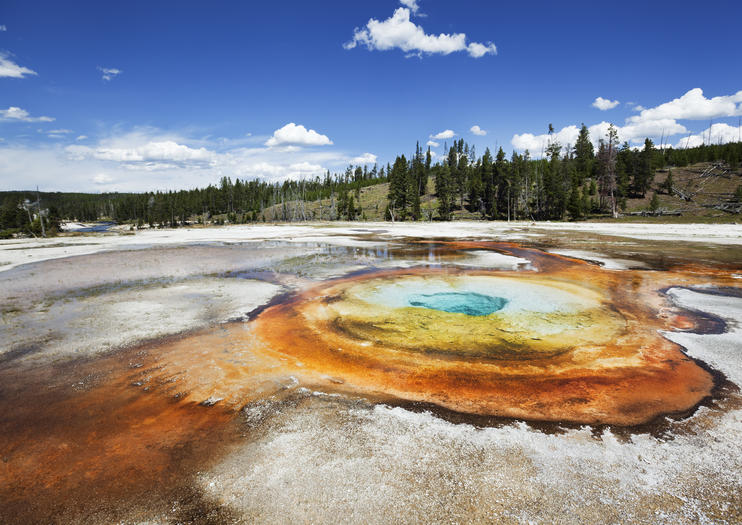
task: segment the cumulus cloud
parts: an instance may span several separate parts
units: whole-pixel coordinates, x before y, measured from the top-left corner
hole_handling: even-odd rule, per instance
[[[123,71],[116,68],[105,68],[100,67],[96,68],[102,73],[102,80],[109,81],[121,74]]]
[[[148,128],[102,139],[92,146],[76,144],[68,145],[64,150],[68,160],[79,161],[89,160],[96,161],[103,161],[106,166],[115,165],[123,169],[148,171],[165,170],[177,168],[203,169],[213,167],[217,156],[215,152],[204,147],[196,147],[189,145],[180,137],[152,132]],[[82,140],[87,137],[81,135],[77,140]]]
[[[633,122],[666,119],[704,120],[712,118],[742,116],[742,91],[726,96],[719,96],[708,99],[704,96],[702,88],[693,88],[680,97],[652,108],[642,109],[639,115],[632,116],[629,120]]]
[[[446,55],[456,52],[465,51],[474,58],[479,58],[487,54],[497,54],[496,46],[490,42],[483,44],[475,42],[467,43],[467,36],[463,33],[446,34],[442,33],[437,35],[427,34],[422,27],[410,21],[410,9],[403,7],[396,9],[391,17],[381,21],[371,18],[363,28],[356,28],[352,39],[342,46],[346,49],[352,49],[359,45],[364,45],[367,49],[383,51],[398,48],[409,55],[440,54]]]
[[[579,132],[577,126],[571,125],[563,128],[557,132],[550,136],[546,134],[535,135],[530,133],[516,134],[512,138],[511,142],[514,148],[518,150],[529,150],[532,156],[539,156],[547,147],[550,141],[556,141],[563,145],[574,144]],[[591,131],[591,139],[596,142],[595,138]]]
[[[430,138],[436,140],[444,140],[453,138],[456,134],[453,130],[447,129],[434,135],[430,135]]]
[[[114,182],[114,178],[108,174],[104,173],[98,173],[93,176],[92,182],[97,185],[105,185]]]
[[[487,135],[487,131],[482,129],[477,125],[475,125],[470,128],[470,132],[478,136],[483,136]]]
[[[326,171],[320,164],[313,164],[307,161],[294,163],[288,165],[264,161],[249,164],[247,164],[240,170],[244,175],[249,174],[249,176],[278,181],[290,179],[303,179],[311,177],[320,176]]]
[[[440,146],[440,143],[436,142],[432,140],[430,140],[425,144],[428,146],[432,147],[436,147],[436,148]]]
[[[304,162],[295,163],[288,166],[288,172],[284,176],[288,178],[302,178],[307,176],[323,174],[324,168],[320,165],[304,161]]]
[[[400,0],[400,3],[406,7],[409,8],[412,14],[417,14],[419,10],[419,5],[417,4],[417,0]]]
[[[685,126],[672,119],[661,119],[657,120],[652,120],[632,122],[630,120],[626,125],[618,127],[620,137],[624,140],[632,141],[637,140],[643,141],[645,137],[670,136],[677,134],[684,133],[688,131]],[[607,131],[607,124],[605,128]]]
[[[474,58],[480,58],[485,55],[490,54],[497,55],[497,50],[495,44],[488,42],[487,44],[483,44],[475,42],[473,42],[467,45],[466,49],[470,56]]]
[[[46,141],[31,145],[26,140],[0,143],[0,181],[5,189],[21,189],[38,186],[50,191],[90,191],[95,188],[101,191],[147,191],[203,187],[215,183],[223,176],[250,180],[256,178],[274,181],[322,177],[327,170],[342,172],[351,161],[376,159],[369,153],[353,154],[327,147],[319,149],[293,146],[281,147],[269,147],[261,144],[264,138],[256,137],[247,142],[243,137],[233,141],[218,137],[197,138],[147,127],[124,131],[120,130],[108,136],[82,142],[59,143]]]
[[[214,153],[204,148],[193,148],[176,142],[172,140],[162,140],[124,146],[118,146],[106,144],[100,144],[94,147],[74,145],[70,145],[66,149],[71,158],[78,160],[89,158],[114,162],[144,170],[165,169],[185,166],[194,167],[207,167],[214,158]]]
[[[622,126],[613,124],[617,131],[620,142],[643,142],[646,137],[672,136],[681,133],[686,133],[687,129],[682,125],[671,119],[666,119],[633,124]],[[574,145],[579,133],[579,128],[573,124],[563,128],[550,136],[546,134],[535,135],[528,133],[514,135],[511,141],[514,148],[523,151],[527,149],[534,156],[540,155],[548,146],[550,141],[555,141],[563,146]],[[600,139],[605,139],[610,123],[603,121],[588,127],[592,143],[597,147]]]
[[[353,158],[351,161],[352,164],[360,165],[373,164],[377,162],[377,155],[366,152],[359,156]]]
[[[303,125],[298,125],[292,122],[287,124],[281,128],[275,130],[271,138],[266,141],[265,145],[271,147],[283,145],[320,146],[327,145],[332,145],[333,143],[326,135],[322,135],[312,129],[307,130]]]
[[[55,120],[54,118],[46,116],[37,117],[33,117],[26,111],[21,108],[12,106],[7,109],[0,109],[0,120],[7,121],[36,122],[51,122]]]
[[[37,73],[30,69],[19,65],[12,61],[7,53],[0,52],[0,78],[4,77],[9,78],[23,78],[28,75],[37,75]]]
[[[715,144],[733,142],[739,141],[742,134],[742,128],[731,126],[725,123],[716,123],[699,133],[690,135],[685,138],[680,140],[675,146],[675,148],[695,147],[705,144]]]
[[[620,102],[617,100],[612,101],[599,96],[593,101],[592,106],[602,111],[604,111],[612,109],[619,105]]]
[[[620,141],[641,142],[647,137],[652,138],[668,137],[689,132],[685,125],[677,120],[703,120],[715,118],[742,116],[742,90],[731,95],[706,98],[700,88],[690,90],[682,96],[652,108],[644,108],[635,104],[634,109],[641,113],[628,117],[623,125],[616,125]],[[527,149],[533,154],[537,154],[547,147],[550,137],[546,134],[535,135],[528,133],[514,135],[511,142],[516,149],[523,150]],[[711,143],[737,140],[738,129],[722,123],[711,125]],[[561,145],[574,144],[579,130],[576,126],[567,126],[555,134],[551,140],[557,140]],[[605,137],[609,126],[608,122],[604,121],[589,127],[592,142],[597,145],[599,140]],[[678,145],[691,147],[704,143],[704,134],[709,143],[708,130],[679,141]]]

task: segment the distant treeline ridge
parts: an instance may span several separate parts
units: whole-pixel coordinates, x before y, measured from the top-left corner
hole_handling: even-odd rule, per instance
[[[383,212],[386,220],[451,220],[455,211],[465,209],[485,219],[573,220],[596,214],[618,214],[628,198],[645,196],[652,186],[655,170],[669,166],[680,167],[699,162],[723,161],[732,169],[736,169],[742,156],[742,143],[706,145],[685,149],[659,149],[647,138],[642,149],[631,148],[628,143],[619,144],[616,131],[612,126],[596,149],[591,142],[588,129],[583,125],[575,144],[565,146],[552,139],[540,159],[532,159],[527,151],[522,154],[513,152],[508,159],[502,147],[493,155],[488,148],[480,157],[462,138],[445,147],[448,154],[433,165],[431,152],[418,146],[409,159],[403,154],[385,166],[350,166],[343,172],[310,179],[271,183],[261,180],[233,180],[224,176],[218,184],[199,189],[137,193],[40,193],[40,206],[33,206],[37,193],[28,191],[0,192],[0,231],[37,233],[41,230],[36,210],[43,208],[45,221],[53,229],[59,220],[95,221],[104,219],[141,225],[173,227],[193,222],[244,223],[263,221],[348,220],[365,218],[365,212],[359,204],[361,189],[388,181],[389,189]],[[429,179],[435,182],[434,201],[429,198],[423,203]],[[323,204],[309,211],[304,204],[317,201]]]

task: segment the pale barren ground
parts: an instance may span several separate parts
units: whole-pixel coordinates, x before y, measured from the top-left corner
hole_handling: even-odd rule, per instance
[[[569,427],[556,431],[517,421],[485,427],[447,421],[432,413],[378,404],[365,399],[313,391],[289,383],[278,395],[246,405],[238,414],[246,428],[243,441],[207,469],[193,474],[193,487],[226,512],[183,519],[178,500],[115,514],[122,522],[367,523],[469,522],[488,523],[742,523],[742,404],[734,391],[685,419],[670,421],[662,434],[613,428]],[[312,282],[370,268],[408,267],[427,263],[530,271],[527,260],[475,249],[455,259],[431,259],[433,254],[405,249],[405,240],[444,238],[513,241],[592,261],[618,273],[629,268],[664,268],[677,262],[719,265],[742,280],[742,226],[733,225],[677,225],[578,223],[454,223],[436,224],[344,223],[183,229],[0,241],[0,364],[37,366],[64,362],[72,357],[107,355],[138,343],[242,318],[282,293],[298,290]],[[720,334],[666,333],[667,337],[721,373],[734,385],[742,385],[742,281],[736,292],[720,295],[701,289],[670,288],[667,295],[678,306],[704,312],[725,321],[725,332]]]

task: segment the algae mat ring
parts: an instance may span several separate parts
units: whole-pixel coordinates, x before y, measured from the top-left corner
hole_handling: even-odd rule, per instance
[[[256,320],[255,333],[274,350],[301,363],[302,368],[341,380],[348,389],[407,400],[433,403],[459,412],[535,420],[630,425],[647,422],[658,415],[688,410],[709,394],[714,384],[711,375],[684,355],[678,346],[659,335],[657,319],[645,319],[638,303],[622,304],[615,296],[622,283],[612,274],[590,280],[590,285],[564,274],[448,270],[423,268],[376,272],[323,283],[263,312]]]

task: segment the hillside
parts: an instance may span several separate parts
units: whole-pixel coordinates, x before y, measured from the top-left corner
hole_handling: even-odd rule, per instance
[[[742,183],[742,170],[729,170],[727,166],[719,163],[704,162],[685,167],[657,170],[652,189],[657,192],[661,211],[680,212],[685,219],[708,220],[714,218],[736,220],[740,219],[740,206],[732,203],[735,192]],[[649,209],[652,193],[648,193],[644,199],[629,199],[626,212],[636,212]],[[673,193],[669,195],[664,187],[669,174],[672,174]],[[724,207],[729,211],[723,211],[717,207]]]
[[[675,167],[657,170],[651,188],[644,198],[629,198],[620,221],[647,220],[651,216],[650,207],[652,197],[656,192],[660,203],[657,212],[663,221],[678,222],[742,222],[740,207],[732,203],[735,191],[742,183],[742,169],[730,170],[726,164],[702,162],[684,167]],[[382,183],[361,189],[360,196],[361,217],[371,221],[384,219],[389,183]],[[332,206],[331,199],[304,203],[303,211],[307,220],[328,220]],[[435,195],[435,180],[432,176],[428,183],[426,195],[421,198],[424,217],[436,216],[437,199]],[[302,220],[301,202],[293,201],[285,204],[288,214],[288,220]],[[455,220],[481,220],[481,215],[464,209],[456,209],[453,214]],[[265,209],[265,217],[267,221],[281,220],[283,205],[277,205]],[[670,172],[673,180],[673,193],[669,195],[664,187]],[[614,220],[608,217],[593,216],[589,219]],[[714,206],[729,207],[731,211],[724,211]]]

